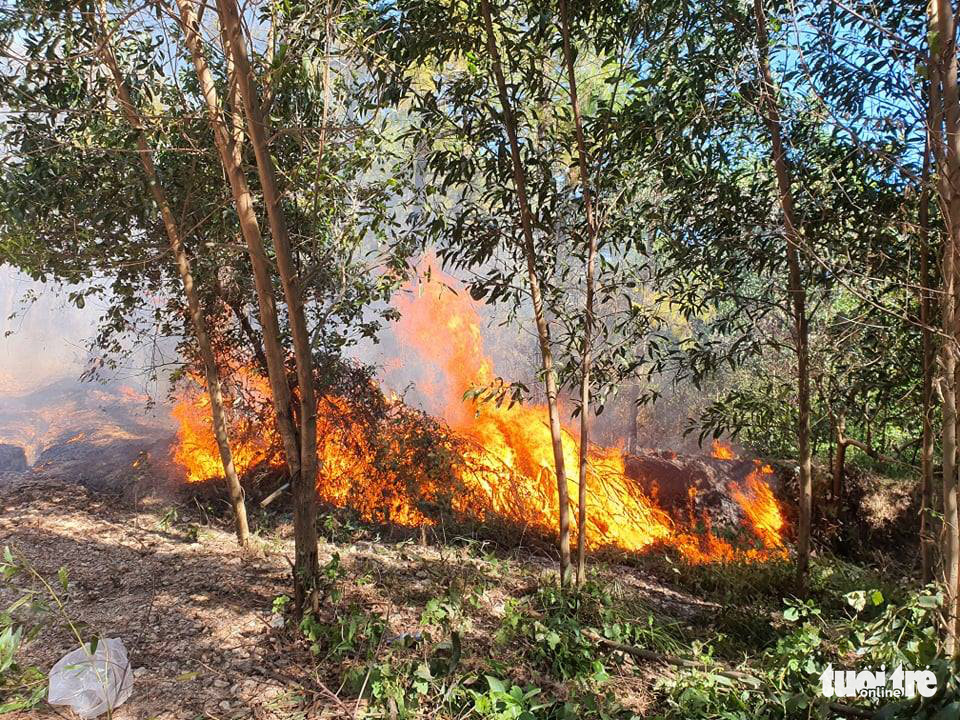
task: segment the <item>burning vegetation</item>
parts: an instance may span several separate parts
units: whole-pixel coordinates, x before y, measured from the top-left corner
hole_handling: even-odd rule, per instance
[[[385,396],[367,369],[346,365],[336,388],[330,388],[318,400],[318,442],[321,465],[316,484],[319,499],[333,506],[353,508],[366,521],[413,527],[436,524],[445,514],[464,522],[505,522],[524,531],[547,536],[555,534],[558,500],[546,407],[488,400],[482,391],[500,382],[484,346],[481,317],[472,298],[449,290],[451,280],[434,271],[415,290],[394,300],[401,315],[397,334],[419,363],[436,368],[443,382],[426,384],[441,410],[442,421],[407,405],[399,396]],[[783,516],[769,484],[773,469],[759,463],[739,461],[730,446],[714,443],[713,459],[745,470],[723,488],[727,504],[735,503],[736,527],[716,532],[710,513],[698,499],[698,483],[686,482],[682,506],[662,502],[659,472],[629,469],[629,458],[618,448],[591,447],[587,539],[589,547],[612,547],[634,552],[669,546],[690,562],[761,561],[786,556]],[[251,476],[258,469],[282,470],[280,444],[272,418],[268,381],[254,365],[232,367],[228,396],[236,467],[241,475]],[[192,483],[223,476],[203,386],[197,379],[182,386],[172,413],[179,427],[174,457]],[[563,448],[567,467],[576,467],[580,444],[573,427],[564,427]],[[569,479],[570,494],[576,518],[576,479]]]

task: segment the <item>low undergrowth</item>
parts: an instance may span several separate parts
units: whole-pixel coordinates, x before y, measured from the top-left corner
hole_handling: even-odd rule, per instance
[[[505,600],[487,649],[465,641],[486,592],[492,586],[481,571],[470,585],[459,584],[425,602],[417,629],[391,636],[385,617],[346,600],[351,579],[341,566],[328,573],[328,613],[323,617],[308,616],[300,625],[301,634],[310,644],[320,673],[329,672],[331,662],[339,667],[339,685],[370,718],[468,717],[513,720],[568,718],[621,719],[647,717],[668,720],[831,717],[831,699],[822,697],[819,676],[825,669],[934,668],[941,688],[933,698],[897,702],[857,699],[840,699],[855,709],[875,711],[888,718],[946,718],[960,706],[955,680],[943,658],[935,629],[942,598],[933,585],[917,592],[889,591],[870,571],[830,561],[813,567],[807,598],[800,599],[787,592],[786,566],[683,568],[680,584],[703,592],[723,586],[744,587],[750,571],[769,582],[755,581],[745,603],[720,605],[702,618],[672,618],[601,574],[578,589],[563,589],[549,580]],[[618,649],[616,643],[652,652],[674,664],[658,663]]]
[[[659,718],[665,720],[834,717],[836,713],[821,693],[819,675],[826,669],[932,668],[938,676],[938,694],[922,700],[840,698],[835,701],[891,719],[957,717],[960,701],[955,669],[944,661],[938,634],[942,598],[934,585],[910,592],[877,572],[827,557],[813,564],[805,597],[797,597],[790,564],[689,566],[673,558],[641,559],[649,571],[631,576],[663,578],[653,590],[628,581],[624,566],[594,561],[590,580],[578,589],[560,589],[555,576],[538,558],[497,553],[486,543],[468,540],[425,548],[410,542],[384,543],[369,530],[332,517],[325,519],[326,548],[321,612],[280,628],[293,603],[283,594],[262,610],[274,615],[278,653],[296,646],[314,661],[307,674],[324,682],[359,717],[518,720]],[[6,699],[14,689],[21,707],[39,702],[43,679],[37,670],[16,665],[18,636],[26,637],[38,615],[31,603],[45,596],[19,564],[7,557],[3,565],[9,598],[31,597],[0,614],[0,687]],[[177,533],[186,519],[172,518],[165,533]],[[653,654],[639,657],[624,645]],[[263,533],[264,548],[269,551],[271,535]]]

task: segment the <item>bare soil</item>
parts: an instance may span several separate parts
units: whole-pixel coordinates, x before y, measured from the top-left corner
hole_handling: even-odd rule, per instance
[[[315,657],[271,609],[275,598],[289,591],[292,528],[284,515],[255,516],[256,552],[241,556],[226,522],[209,517],[197,503],[182,498],[175,502],[150,492],[146,479],[122,492],[106,493],[32,471],[0,480],[0,545],[8,545],[52,582],[61,566],[69,571],[66,612],[90,634],[123,639],[130,655],[135,677],[133,697],[113,714],[116,720],[353,717],[363,704],[339,686],[345,663]],[[476,587],[479,598],[462,639],[464,664],[504,654],[492,644],[508,598],[525,596],[553,571],[553,560],[520,549],[494,557],[476,545],[430,546],[382,538],[369,529],[356,532],[344,544],[321,543],[321,562],[338,553],[345,571],[344,596],[337,608],[353,606],[382,615],[388,627],[385,638],[418,636],[423,630],[419,620],[427,601],[458,587]],[[668,589],[630,567],[606,568],[608,580],[674,616],[709,610],[706,603]],[[20,663],[37,665],[44,673],[77,643],[63,623],[53,620],[21,652]],[[44,704],[12,716],[17,719],[67,717],[70,712]],[[638,679],[624,675],[625,693]]]

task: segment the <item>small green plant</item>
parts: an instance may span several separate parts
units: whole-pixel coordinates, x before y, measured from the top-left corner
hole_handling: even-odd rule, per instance
[[[355,604],[345,610],[341,609],[332,622],[322,622],[309,612],[302,620],[299,627],[304,636],[311,644],[311,651],[316,655],[321,655],[327,658],[341,659],[348,656],[352,657],[369,658],[373,657],[386,629],[386,624],[380,614],[366,611]]]
[[[678,720],[713,719],[732,720],[752,720],[756,718],[771,718],[777,716],[769,714],[753,688],[744,688],[725,676],[704,671],[687,671],[662,679],[658,686],[665,694],[663,717]]]
[[[17,598],[0,613],[0,714],[33,708],[43,698],[46,690],[46,677],[38,667],[21,665],[16,658],[23,645],[36,636],[43,627],[49,623],[51,614],[59,614],[82,645],[84,641],[78,628],[66,613],[62,597],[67,594],[69,582],[67,568],[61,567],[58,571],[56,581],[60,588],[60,593],[26,560],[14,554],[10,547],[5,547],[0,562],[0,576],[5,587]],[[20,584],[21,579],[30,584]]]
[[[539,697],[542,691],[539,687],[523,688],[486,674],[487,689],[482,692],[470,689],[469,693],[473,700],[473,710],[479,717],[491,720],[531,720],[537,717],[540,712],[550,707],[552,703],[542,701]]]
[[[362,526],[344,510],[334,513],[321,514],[318,518],[317,525],[320,536],[330,543],[349,543],[362,531]]]
[[[165,532],[169,531],[178,522],[179,516],[178,508],[175,506],[164,509],[157,522],[157,528]]]
[[[510,640],[519,640],[527,644],[527,654],[534,663],[561,679],[578,678],[590,678],[599,683],[607,679],[606,670],[598,655],[597,643],[587,635],[588,623],[599,624],[602,606],[610,600],[596,585],[589,584],[579,591],[562,591],[559,586],[551,585],[541,588],[526,605],[512,604],[507,606],[498,639],[502,642]]]
[[[45,676],[37,666],[23,666],[15,660],[24,639],[24,626],[5,625],[1,620],[0,625],[4,629],[0,633],[0,697],[0,714],[29,709],[38,704],[43,697],[46,689]]]
[[[282,594],[275,597],[274,598],[271,605],[271,612],[275,615],[283,615],[287,610],[292,599],[289,595]]]
[[[323,597],[333,603],[338,603],[342,598],[342,589],[339,582],[345,577],[345,571],[342,565],[339,553],[334,553],[329,561],[321,567],[320,579],[323,584]]]

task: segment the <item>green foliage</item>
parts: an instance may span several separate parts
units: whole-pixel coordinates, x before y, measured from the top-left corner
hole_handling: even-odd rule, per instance
[[[369,612],[357,605],[352,605],[338,610],[333,620],[329,622],[322,622],[311,613],[306,613],[300,623],[299,628],[305,639],[311,643],[311,651],[326,658],[340,659],[347,656],[366,658],[374,656],[386,628],[383,618],[377,613]]]
[[[534,663],[561,679],[588,678],[601,683],[608,678],[604,663],[600,660],[596,642],[586,635],[588,618],[597,619],[608,598],[597,586],[591,585],[578,592],[562,591],[557,585],[549,585],[537,591],[528,605],[508,608],[505,614],[500,640],[522,641],[528,644],[529,656]]]
[[[198,360],[189,329],[180,278],[168,256],[168,240],[149,191],[130,127],[117,108],[112,76],[104,64],[96,14],[85,6],[19,0],[6,4],[0,24],[0,97],[6,110],[0,128],[4,146],[11,149],[0,171],[0,259],[39,279],[72,283],[70,301],[79,306],[94,297],[102,308],[98,335],[90,344],[98,368],[112,368],[147,335],[177,338],[181,357],[187,364]],[[389,296],[403,283],[414,244],[398,233],[395,183],[381,171],[381,158],[389,152],[390,133],[356,106],[356,55],[367,42],[354,31],[364,5],[347,2],[329,15],[307,12],[303,4],[278,3],[255,13],[271,44],[254,43],[249,52],[254,74],[270,78],[269,124],[282,130],[272,134],[271,144],[315,351],[320,356],[339,357],[344,349],[364,339],[374,339],[384,322],[397,318]],[[237,244],[238,222],[207,119],[196,110],[204,105],[176,16],[108,1],[103,10],[112,20],[108,41],[145,123],[144,130],[161,185],[170,202],[190,257],[195,283],[218,355],[252,365],[261,345],[250,260]],[[227,73],[217,37],[203,44],[217,81]],[[340,71],[318,72],[334,43]],[[287,313],[280,312],[281,340],[288,344]]]
[[[4,625],[0,622],[0,656],[0,694],[3,698],[0,702],[0,714],[22,710],[28,710],[40,702],[46,691],[46,677],[37,666],[22,666],[16,662],[16,656],[23,641],[23,626]]]
[[[742,720],[750,718],[803,718],[828,702],[820,694],[819,675],[828,666],[859,669],[886,667],[889,671],[900,665],[907,669],[933,668],[938,675],[940,692],[932,698],[892,702],[874,699],[870,702],[878,717],[903,719],[916,717],[931,718],[938,712],[947,710],[958,697],[956,683],[942,654],[936,630],[942,597],[935,587],[910,594],[902,603],[892,603],[877,589],[850,591],[838,596],[846,605],[848,613],[830,616],[813,600],[786,599],[782,613],[783,625],[779,627],[776,642],[752,662],[748,671],[760,681],[757,687],[731,680],[710,672],[683,672],[661,683],[666,711],[664,717],[688,720],[719,718]]]
[[[745,689],[733,681],[723,676],[707,672],[686,672],[660,683],[660,688],[665,694],[662,718],[681,720],[748,720],[752,718],[762,718],[777,717],[768,713],[765,708],[758,707],[756,693],[751,689]]]
[[[271,611],[273,614],[280,615],[284,614],[289,607],[292,599],[289,595],[281,594],[274,598],[271,604]]]
[[[22,584],[21,580],[30,583],[32,566],[15,556],[9,547],[4,547],[0,568],[1,586],[17,598],[0,612],[0,714],[30,709],[41,701],[46,691],[46,677],[39,667],[21,664],[17,658],[22,646],[33,639],[48,624],[50,611],[43,592],[28,584]],[[64,593],[68,587],[68,574],[66,568],[58,569],[57,581]]]
[[[629,615],[615,601],[610,592],[594,582],[589,582],[580,588],[562,590],[557,585],[546,585],[525,602],[508,604],[505,610],[502,627],[498,634],[498,642],[524,642],[526,656],[539,667],[560,680],[578,679],[587,681],[595,686],[603,684],[608,678],[608,668],[596,638],[601,637],[614,641],[669,652],[678,648],[678,643],[670,632],[670,626],[658,623],[650,613],[638,622],[635,618],[644,612],[642,607],[633,606]]]
[[[365,659],[370,659],[374,657],[386,630],[386,623],[380,614],[367,611],[358,604],[343,605],[342,583],[346,575],[339,554],[335,553],[321,568],[320,575],[323,615],[319,617],[310,612],[303,615],[298,628],[304,639],[310,643],[311,651],[316,655],[337,660],[347,657]],[[281,609],[287,606],[289,599],[281,601],[282,596],[274,600],[275,612],[279,600]]]
[[[473,690],[468,691],[473,700],[473,709],[479,717],[491,720],[532,720],[543,715],[542,711],[550,707],[552,703],[542,701],[540,688],[525,689],[487,674],[484,678],[488,687],[485,692]]]

